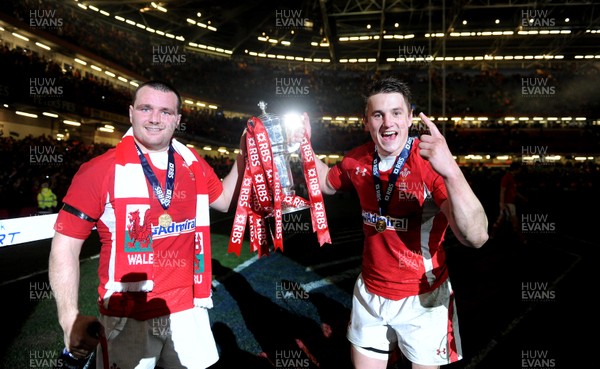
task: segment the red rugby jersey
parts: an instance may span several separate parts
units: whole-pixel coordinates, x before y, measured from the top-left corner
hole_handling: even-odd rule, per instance
[[[150,197],[150,217],[152,226],[154,282],[154,289],[148,293],[142,292],[119,293],[105,290],[105,284],[108,280],[108,261],[113,241],[116,237],[114,233],[114,186],[115,148],[114,148],[82,165],[73,179],[70,187],[63,201],[95,219],[100,219],[96,224],[101,243],[99,266],[99,305],[101,313],[113,316],[125,316],[141,320],[149,319],[163,315],[180,311],[193,307],[194,227],[185,227],[195,219],[196,191],[194,181],[197,180],[179,154],[175,153],[176,174],[173,195],[168,211],[178,229],[169,230],[158,226],[158,218],[164,211],[147,180]],[[55,230],[65,235],[80,239],[87,239],[95,223],[83,220],[61,209],[58,215]],[[202,157],[197,158],[206,175],[202,180],[207,180],[209,203],[214,202],[223,191],[222,183],[208,163]],[[161,170],[154,165],[150,156],[146,156],[159,182],[164,186],[167,170]]]
[[[375,230],[374,224],[379,214],[379,207],[376,196],[372,171],[375,146],[373,142],[362,145],[349,152],[341,162],[331,168],[328,175],[329,183],[337,190],[348,190],[355,188],[359,198],[363,216],[364,246],[362,268],[362,275],[369,291],[386,298],[396,300],[430,291],[440,285],[448,276],[445,253],[442,244],[448,224],[446,217],[440,210],[440,206],[447,198],[447,192],[442,177],[434,171],[430,164],[418,154],[418,140],[415,140],[407,160],[403,166],[391,197],[386,218],[387,230],[381,233]],[[385,192],[392,169],[380,172],[383,193]]]

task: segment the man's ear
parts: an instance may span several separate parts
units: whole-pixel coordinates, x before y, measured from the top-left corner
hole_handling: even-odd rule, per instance
[[[129,108],[129,119],[131,123],[133,119],[132,118],[134,109],[133,105],[130,105]]]

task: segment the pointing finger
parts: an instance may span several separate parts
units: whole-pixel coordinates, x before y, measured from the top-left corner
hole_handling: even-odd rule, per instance
[[[419,116],[425,125],[426,125],[430,132],[432,136],[442,136],[442,135],[435,124],[423,113],[421,113],[423,112],[419,113]]]

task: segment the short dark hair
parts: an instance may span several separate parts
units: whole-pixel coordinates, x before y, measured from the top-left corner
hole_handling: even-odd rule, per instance
[[[399,93],[403,95],[407,108],[411,110],[411,102],[412,98],[410,90],[407,84],[398,79],[394,77],[385,77],[385,78],[373,80],[367,87],[364,94],[364,99],[365,113],[368,104],[368,100],[371,96],[382,93]]]
[[[156,90],[164,92],[172,92],[176,95],[177,99],[177,112],[179,115],[181,108],[182,103],[181,96],[177,89],[169,83],[164,81],[156,80],[152,80],[144,83],[138,86],[134,92],[132,98],[132,106],[134,106],[137,95],[139,90],[144,87],[149,87]]]

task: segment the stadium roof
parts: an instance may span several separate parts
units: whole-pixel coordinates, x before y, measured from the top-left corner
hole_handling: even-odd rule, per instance
[[[440,60],[455,62],[486,60],[493,61],[525,61],[532,59],[568,60],[592,58],[600,53],[598,49],[600,33],[600,3],[592,1],[524,1],[514,0],[494,1],[338,0],[256,0],[252,1],[194,0],[152,1],[130,0],[79,0],[80,9],[109,13],[107,18],[139,32],[149,31],[184,42],[187,48],[223,56],[236,55],[247,55],[272,59],[306,61],[317,63],[344,63],[361,62],[380,67],[387,64]]]

